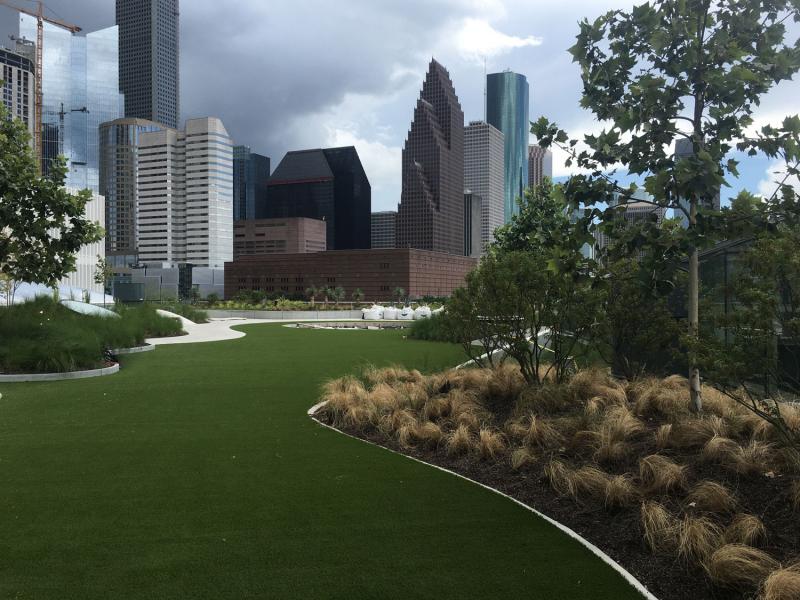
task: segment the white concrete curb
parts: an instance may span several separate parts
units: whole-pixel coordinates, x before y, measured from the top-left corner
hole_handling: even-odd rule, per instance
[[[127,355],[148,352],[155,350],[155,346],[148,344],[141,346],[127,348],[115,349],[110,351],[111,354],[116,356],[123,355]]]
[[[105,367],[99,369],[58,373],[26,374],[22,374],[0,375],[0,383],[40,382],[53,381],[61,381],[97,377],[115,374],[119,371],[119,364],[117,363],[110,367]]]
[[[348,434],[317,419],[315,415],[328,401],[323,401],[310,408],[306,413],[318,424],[348,437],[376,447],[460,478],[497,494],[513,502],[541,518],[581,544],[591,552],[616,571],[647,600],[659,600],[641,582],[603,551],[573,530],[524,503],[496,489],[440,466],[409,456],[367,440]]]

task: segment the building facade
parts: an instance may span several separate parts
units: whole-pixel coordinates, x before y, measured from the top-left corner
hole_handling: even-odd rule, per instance
[[[396,248],[397,241],[396,237],[397,211],[380,211],[372,213],[371,218],[371,248],[376,249],[389,249]]]
[[[675,160],[690,158],[694,155],[694,149],[692,140],[683,138],[676,141],[675,148]],[[704,210],[719,211],[721,207],[721,195],[719,190],[713,199],[708,199],[699,203],[699,209]],[[690,208],[690,204],[688,200],[681,198],[678,204],[685,210],[675,211],[680,218],[683,228],[689,228],[689,218],[687,214]]]
[[[402,188],[397,221],[397,248],[412,248],[463,255],[464,245],[463,227],[464,215],[464,115],[447,69],[432,59],[414,113],[414,115],[402,154]]]
[[[528,184],[528,154],[530,123],[529,116],[529,86],[525,75],[506,71],[501,73],[488,74],[487,79],[487,112],[486,119],[488,123],[501,131],[504,135],[505,192],[504,221],[509,222],[512,215],[519,213],[517,199],[523,197],[524,190]]]
[[[552,180],[553,174],[553,161],[552,152],[537,145],[530,145],[528,149],[528,188],[533,188],[541,184],[546,176]]]
[[[105,199],[105,229],[106,233],[105,244],[107,259],[112,266],[128,266],[138,263],[138,237],[137,233],[138,193],[137,183],[138,165],[138,151],[141,134],[160,130],[164,128],[156,123],[142,119],[132,119],[124,118],[101,124],[99,131],[100,144],[99,189],[100,193]]]
[[[365,249],[370,247],[371,187],[355,148],[350,146],[339,148],[305,150],[288,152],[276,168],[269,180],[267,208],[265,218],[279,218],[302,217],[325,220],[327,228],[327,250]]]
[[[298,217],[297,218],[240,220],[234,222],[233,230],[234,234],[233,255],[235,261],[239,256],[281,253],[301,253],[325,251],[327,242],[326,237],[326,223],[321,220]]]
[[[119,88],[125,96],[125,117],[140,118],[161,123],[172,128],[178,128],[180,112],[179,0],[116,0],[116,22],[119,29]]]
[[[221,268],[233,255],[233,145],[222,122],[214,117],[187,120],[184,131],[169,129],[141,134],[137,163],[138,210],[137,219],[139,261],[150,266],[174,266],[179,263],[187,262],[199,267]]]
[[[114,26],[83,35],[73,33],[60,27],[44,22],[42,89],[42,171],[47,174],[51,161],[61,155],[66,156],[68,169],[65,186],[77,189],[88,189],[99,193],[99,124],[123,117],[124,99],[119,90],[118,43],[118,28]],[[37,40],[37,22],[35,17],[21,14],[19,25],[20,36],[28,40]]]
[[[463,256],[405,248],[400,249],[329,251],[316,253],[246,256],[225,265],[225,298],[233,298],[241,291],[252,290],[289,296],[302,296],[309,286],[342,287],[348,299],[356,289],[362,290],[367,301],[386,301],[392,298],[394,290],[398,287],[405,289],[411,299],[428,296],[447,297],[457,288],[463,286],[465,275],[477,265],[477,260]]]
[[[482,209],[483,199],[478,195],[466,190],[464,194],[464,255],[474,258],[480,258],[483,252],[484,246],[482,243],[482,217],[483,213]]]
[[[233,147],[233,183],[234,195],[233,214],[234,222],[242,220],[250,220],[263,217],[267,209],[267,193],[270,174],[270,158],[254,153],[246,146],[239,145]]]
[[[25,43],[18,40],[15,50],[0,48],[0,80],[2,80],[2,101],[11,116],[20,120],[25,124],[32,136],[34,130],[35,120],[35,46],[31,43]]]
[[[95,282],[95,276],[98,258],[105,258],[105,245],[102,239],[95,242],[83,245],[76,254],[75,270],[60,282],[60,286],[66,286],[77,289],[88,291],[95,294],[104,294],[104,286]],[[103,197],[93,192],[91,200],[85,204],[84,215],[86,219],[103,227],[105,226],[105,210]],[[71,193],[76,194],[81,190],[73,188],[67,188]]]
[[[482,121],[469,122],[464,131],[464,188],[480,199],[481,212],[480,219],[480,237],[473,239],[473,252],[477,251],[478,255],[482,254],[487,245],[494,240],[494,231],[505,223],[505,211],[504,206],[505,198],[504,135],[500,130]]]

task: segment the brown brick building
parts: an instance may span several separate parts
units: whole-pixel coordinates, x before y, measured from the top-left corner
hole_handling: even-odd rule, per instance
[[[233,298],[239,291],[254,290],[291,296],[303,294],[308,287],[343,287],[348,300],[356,288],[360,288],[368,301],[389,301],[397,287],[404,288],[411,299],[426,296],[445,297],[464,284],[465,275],[477,265],[477,259],[457,255],[406,248],[400,249],[347,250],[299,254],[278,254],[242,257],[225,265],[225,298]]]
[[[234,231],[233,252],[234,260],[241,256],[281,253],[298,253],[317,252],[326,250],[326,223],[322,220],[300,217],[290,218],[262,219],[241,221],[234,222]]]

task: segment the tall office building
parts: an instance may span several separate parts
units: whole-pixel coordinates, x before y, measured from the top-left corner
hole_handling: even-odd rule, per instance
[[[214,117],[187,120],[184,131],[168,129],[140,134],[138,158],[138,206],[137,219],[139,259],[143,264],[174,266],[178,263],[190,263],[195,266],[221,268],[233,258],[233,145],[222,122]]]
[[[528,187],[533,188],[541,184],[545,176],[552,179],[553,175],[553,159],[551,151],[536,145],[530,145],[528,151]]]
[[[125,117],[142,118],[161,123],[172,128],[177,128],[180,114],[180,103],[179,0],[116,0],[116,22],[119,27],[119,77],[120,89],[126,98]]]
[[[355,147],[349,147],[295,151],[287,153],[276,168],[269,180],[267,208],[264,218],[304,217],[325,220],[327,228],[327,250],[365,249],[370,247],[371,187]]]
[[[692,140],[683,138],[676,141],[675,148],[675,156],[676,160],[692,157],[694,154],[694,149]],[[714,198],[703,202],[699,203],[699,208],[706,210],[719,211],[721,207],[721,193],[718,191]],[[681,223],[684,228],[688,228],[689,224],[689,218],[684,211],[674,211],[680,217]],[[682,198],[678,200],[680,204],[688,213],[690,206],[689,201]]]
[[[72,188],[99,191],[99,124],[123,117],[124,99],[119,90],[118,67],[118,28],[114,26],[83,35],[73,33],[60,27],[44,22],[42,89],[42,172],[48,172],[51,161],[59,155],[66,156],[68,169],[66,185]],[[27,40],[37,40],[37,19],[24,13],[20,17],[19,34]]]
[[[397,221],[397,248],[414,248],[463,255],[464,247],[464,115],[447,70],[436,61],[432,60],[417,103],[402,155],[402,188]]]
[[[21,120],[28,128],[29,132],[33,135],[35,116],[34,112],[35,102],[35,47],[33,43],[18,41],[14,50],[0,47],[0,80],[2,80],[2,101],[10,116]]]
[[[473,121],[464,130],[464,187],[480,199],[480,237],[473,240],[473,252],[468,255],[480,256],[488,244],[494,240],[494,231],[504,224],[505,179],[504,162],[504,134],[494,127],[482,121]]]
[[[505,137],[505,197],[504,216],[505,222],[510,221],[512,215],[517,214],[519,210],[517,199],[523,197],[524,190],[528,184],[528,151],[530,126],[529,115],[529,86],[525,76],[508,71],[500,73],[488,74],[487,79],[487,122],[501,131]]]
[[[396,247],[396,233],[397,211],[381,211],[379,212],[373,212],[371,216],[371,248],[376,249],[391,249]]]
[[[138,245],[137,228],[137,196],[138,152],[141,134],[160,130],[164,127],[149,120],[124,118],[101,124],[99,129],[100,147],[99,182],[99,192],[105,199],[105,247],[107,260],[113,267],[126,267],[138,263],[137,252]]]
[[[468,189],[464,193],[464,256],[475,258],[479,258],[483,252],[481,220],[482,220],[482,198]]]
[[[267,193],[270,174],[270,158],[253,152],[249,147],[240,145],[233,148],[233,185],[234,193],[233,216],[234,221],[252,220],[257,218],[261,218],[266,214],[267,206]]]

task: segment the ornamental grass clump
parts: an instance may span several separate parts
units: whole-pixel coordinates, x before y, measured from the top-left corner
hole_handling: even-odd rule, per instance
[[[763,551],[741,544],[725,544],[711,554],[709,558],[704,562],[704,566],[710,578],[716,583],[725,587],[746,587],[754,590],[762,584],[771,572],[779,568],[779,563]]]
[[[701,562],[723,544],[723,531],[721,527],[706,517],[695,517],[687,515],[679,524],[678,535],[678,556],[687,561]]]
[[[735,461],[735,457],[740,453],[741,447],[739,443],[729,438],[717,436],[714,436],[705,444],[700,454],[704,460],[720,464],[731,463]]]
[[[765,525],[758,517],[748,514],[737,514],[725,530],[724,537],[726,543],[735,544],[741,544],[749,546],[757,546],[765,542],[767,538],[767,533]]]
[[[494,460],[501,456],[506,451],[506,443],[501,433],[490,429],[481,429],[478,434],[477,446],[480,457],[485,460]]]
[[[638,492],[630,476],[626,475],[616,475],[609,478],[606,483],[604,495],[604,507],[611,509],[626,508],[634,505],[639,496]]]
[[[593,466],[585,466],[577,469],[570,474],[572,485],[572,495],[575,500],[579,500],[585,497],[597,499],[604,499],[608,485],[609,475],[605,472]]]
[[[645,489],[650,493],[668,493],[679,490],[685,487],[686,481],[686,466],[678,464],[664,456],[656,454],[645,457],[639,461],[639,475]]]
[[[525,447],[517,448],[511,452],[510,460],[512,468],[516,471],[522,470],[536,463],[536,458],[529,448]]]
[[[737,501],[731,492],[724,486],[718,483],[711,481],[702,481],[694,486],[689,492],[686,499],[690,506],[700,511],[717,514],[726,514],[734,512],[737,506]]]
[[[715,437],[727,437],[729,429],[726,422],[721,418],[715,415],[711,415],[702,418],[692,417],[682,420],[675,426],[671,439],[674,446],[681,448],[692,448],[704,446],[707,442]]]
[[[790,566],[772,571],[766,579],[763,584],[762,592],[759,598],[761,600],[797,600],[800,596],[800,563],[796,563]]]
[[[452,432],[447,437],[445,443],[447,453],[452,456],[468,454],[474,450],[476,446],[475,438],[471,431],[464,425],[460,425]]]
[[[679,521],[660,503],[653,501],[642,502],[640,509],[640,520],[645,540],[653,552],[671,551],[678,546]]]
[[[553,459],[545,466],[544,473],[554,491],[560,495],[565,496],[570,496],[574,497],[576,492],[573,477],[573,471],[566,464],[561,461]]]

